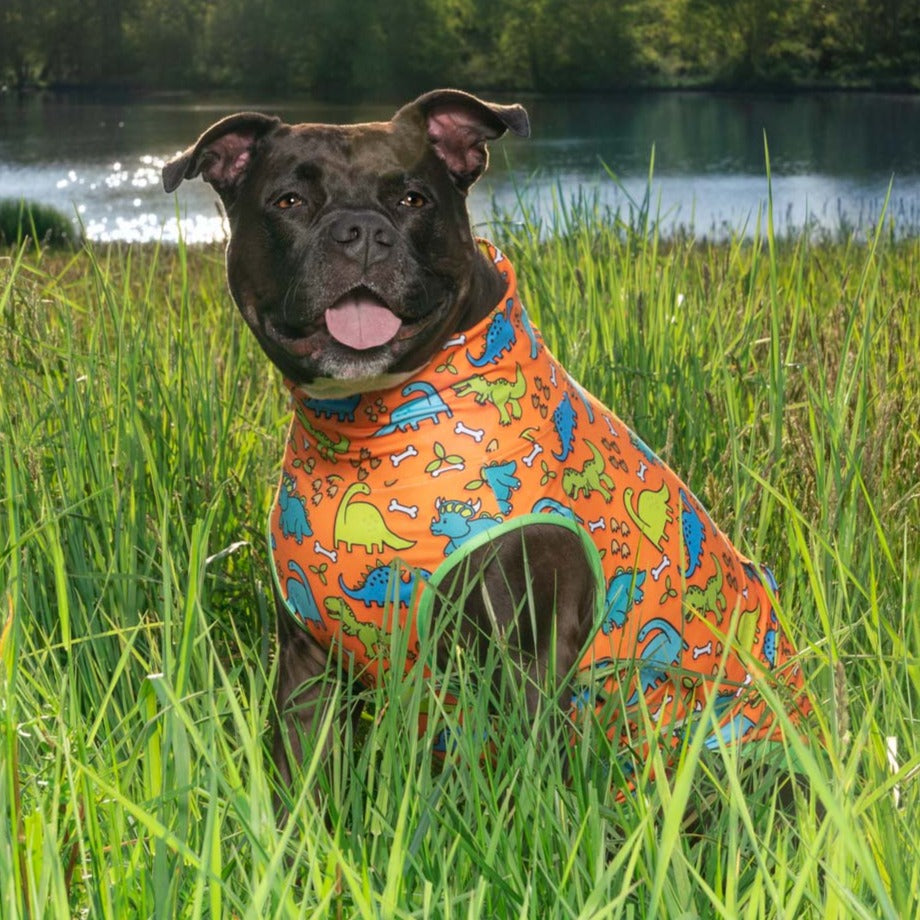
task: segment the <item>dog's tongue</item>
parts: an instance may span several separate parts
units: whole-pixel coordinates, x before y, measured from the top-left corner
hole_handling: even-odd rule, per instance
[[[401,327],[401,320],[391,311],[376,300],[365,298],[349,296],[325,311],[326,326],[330,335],[340,343],[356,350],[366,350],[386,344],[394,337]]]

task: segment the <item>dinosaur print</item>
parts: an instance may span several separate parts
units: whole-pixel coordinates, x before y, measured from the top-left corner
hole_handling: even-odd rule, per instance
[[[715,566],[715,574],[709,578],[704,588],[697,585],[690,585],[686,587],[684,594],[684,602],[686,607],[685,618],[689,623],[696,616],[704,616],[708,613],[714,614],[718,625],[722,624],[727,606],[726,600],[722,591],[724,582],[723,571],[715,554],[710,554]]]
[[[681,524],[683,536],[684,546],[688,559],[688,564],[683,573],[685,578],[690,578],[697,569],[702,558],[705,535],[703,523],[698,512],[694,510],[685,491],[680,488],[679,493],[681,501]]]
[[[288,561],[288,568],[298,577],[290,576],[286,579],[285,593],[287,601],[290,606],[304,622],[309,621],[325,629],[321,615],[309,585],[309,579],[300,565],[293,560]]]
[[[294,537],[298,545],[302,543],[304,537],[312,536],[313,531],[310,526],[304,498],[296,494],[296,482],[292,477],[285,475],[279,488],[277,500],[280,508],[280,515],[281,533],[284,538]]]
[[[766,630],[762,647],[762,651],[764,660],[771,668],[775,667],[777,652],[777,632],[776,628],[772,627]]]
[[[515,330],[511,320],[511,315],[514,304],[513,300],[509,299],[504,312],[496,313],[488,326],[485,337],[485,345],[482,355],[478,358],[474,358],[467,350],[467,359],[472,366],[480,368],[490,363],[497,364],[504,353],[510,352],[517,340]]]
[[[474,536],[502,522],[502,518],[481,512],[481,501],[474,502],[450,499],[446,500],[438,498],[436,505],[438,516],[431,521],[430,532],[436,536],[446,536],[450,538],[444,549],[444,556],[450,555],[465,542]]]
[[[338,579],[339,586],[346,595],[353,600],[361,601],[367,609],[373,605],[380,607],[396,602],[401,606],[408,606],[417,588],[418,578],[427,579],[431,573],[424,570],[417,572],[410,572],[408,580],[403,580],[399,574],[399,566],[381,564],[367,572],[363,582],[350,589],[340,573]]]
[[[404,432],[410,428],[417,432],[422,421],[430,420],[437,424],[439,423],[438,415],[445,414],[448,418],[454,415],[452,411],[433,387],[425,381],[418,381],[407,384],[402,391],[402,396],[409,396],[414,393],[422,394],[401,404],[390,412],[391,423],[376,430],[374,436],[379,437],[398,431]]]
[[[636,450],[640,452],[650,465],[662,466],[660,459],[636,433],[629,431],[629,438],[632,445]]]
[[[764,584],[769,588],[769,592],[776,596],[779,592],[779,586],[771,569],[765,565],[756,566],[746,560],[742,564],[742,568],[748,579],[762,585]],[[771,608],[771,617],[775,622],[775,615]]]
[[[304,431],[313,437],[316,445],[316,450],[323,459],[334,464],[339,456],[349,451],[350,443],[349,439],[341,435],[335,440],[328,434],[311,423],[302,409],[299,407],[294,411]]]
[[[554,411],[552,417],[553,424],[561,444],[560,452],[553,452],[553,456],[560,461],[566,460],[574,447],[575,439],[575,430],[577,426],[577,417],[569,393],[565,391],[559,404]]]
[[[537,334],[527,314],[526,310],[521,310],[520,315],[521,325],[527,337],[530,344],[530,356],[531,360],[537,357],[539,352],[540,344]]]
[[[778,645],[780,637],[778,619],[775,612],[771,608],[770,612],[769,623],[764,633],[764,638],[761,646],[762,658],[767,663],[770,668],[775,668],[779,651]]]
[[[667,483],[663,482],[660,488],[654,491],[649,489],[641,490],[633,502],[634,489],[628,486],[624,491],[624,496],[627,512],[640,531],[660,552],[664,551],[661,544],[669,539],[665,532],[668,524],[673,523],[673,511],[669,503],[670,491]]]
[[[778,590],[769,572],[748,562],[713,523],[689,488],[616,414],[585,392],[551,353],[522,309],[511,263],[494,249],[488,251],[508,287],[491,312],[474,326],[454,334],[423,368],[360,395],[328,399],[308,384],[289,383],[294,408],[280,481],[270,517],[274,585],[290,615],[322,647],[337,645],[352,658],[363,682],[372,683],[395,638],[416,650],[435,613],[438,587],[482,542],[517,525],[575,529],[597,581],[593,588],[593,632],[576,667],[573,719],[602,717],[610,740],[649,750],[645,740],[625,737],[643,721],[623,705],[641,703],[668,725],[668,744],[680,737],[679,725],[698,725],[694,713],[713,712],[702,732],[709,745],[721,738],[777,738],[786,721],[775,719],[758,685],[762,679],[781,691],[772,697],[808,708],[801,694],[803,675],[771,605]]]
[[[513,382],[503,377],[490,380],[481,375],[476,375],[451,387],[457,396],[462,398],[472,395],[478,405],[492,404],[499,413],[499,424],[503,426],[510,425],[513,419],[520,419],[523,415],[520,401],[527,391],[527,380],[520,364],[516,364],[516,378]]]
[[[735,638],[741,647],[749,649],[755,648],[760,627],[759,610],[756,606],[748,610],[741,610],[737,615],[735,626]]]
[[[314,412],[317,418],[335,419],[341,422],[355,422],[355,411],[360,401],[360,394],[336,399],[307,399],[305,405]]]
[[[341,597],[329,597],[324,600],[324,606],[328,616],[339,623],[342,631],[347,635],[355,638],[364,649],[365,660],[372,661],[381,659],[389,647],[390,639],[390,630],[386,629],[380,625],[359,620],[352,609]]]
[[[334,530],[334,541],[336,545],[344,544],[347,551],[351,552],[354,546],[363,546],[368,554],[381,554],[385,546],[397,551],[408,549],[417,542],[404,539],[393,532],[388,528],[379,509],[373,503],[356,500],[356,495],[370,495],[371,491],[367,484],[361,481],[352,484],[346,491],[336,512]]]
[[[578,523],[583,523],[583,519],[577,515],[575,511],[570,507],[554,499],[548,498],[543,498],[534,503],[531,513],[537,514],[544,513],[556,514],[573,520]]]
[[[738,714],[706,739],[703,743],[708,750],[717,750],[721,743],[727,745],[735,743],[742,739],[756,724],[752,719],[743,714]]]
[[[590,400],[581,386],[573,379],[570,376],[568,379],[570,384],[581,401],[583,407],[589,424],[594,424],[595,418],[595,414]]]
[[[574,501],[581,492],[585,499],[589,498],[592,492],[598,491],[606,502],[611,501],[614,484],[612,479],[605,471],[605,461],[603,456],[596,446],[586,439],[585,443],[592,453],[592,457],[586,460],[581,470],[568,467],[564,469],[562,483],[564,492]]]
[[[669,668],[679,663],[682,651],[688,648],[680,633],[671,622],[660,617],[656,617],[645,623],[637,635],[638,644],[650,639],[641,653],[639,674],[638,678],[642,693],[646,694],[659,684],[667,680]],[[639,689],[637,688],[626,703],[627,707],[633,705],[638,701]]]
[[[602,624],[602,630],[604,634],[610,634],[614,628],[622,628],[626,621],[628,614],[635,604],[640,603],[644,600],[644,593],[642,588],[647,576],[647,572],[618,568],[608,585],[605,603],[606,614]]]
[[[487,482],[496,498],[500,510],[503,514],[507,514],[512,510],[511,497],[513,492],[520,489],[521,481],[515,474],[517,462],[512,460],[503,463],[494,461],[481,469],[483,479]]]

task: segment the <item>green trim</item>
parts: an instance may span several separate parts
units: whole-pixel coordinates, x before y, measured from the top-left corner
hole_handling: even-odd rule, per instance
[[[584,528],[570,518],[554,513],[527,513],[499,523],[465,542],[449,555],[430,577],[419,584],[420,594],[416,618],[416,627],[420,641],[428,635],[434,603],[439,586],[461,566],[468,563],[470,555],[481,547],[491,543],[499,538],[533,524],[556,526],[577,534],[583,546],[598,587],[595,597],[595,623],[600,624],[605,614],[605,579],[599,551]],[[308,631],[308,626],[290,605],[283,591],[272,546],[272,515],[270,511],[266,525],[266,538],[273,586],[285,609],[302,628]],[[412,569],[405,560],[398,559],[406,569]]]
[[[420,641],[428,635],[433,607],[439,586],[462,565],[466,564],[470,555],[481,547],[493,542],[498,538],[533,524],[557,526],[579,535],[598,587],[595,597],[595,621],[600,624],[605,612],[605,579],[598,549],[585,530],[572,519],[554,513],[527,513],[499,523],[465,542],[446,558],[423,586],[416,618],[416,627]]]

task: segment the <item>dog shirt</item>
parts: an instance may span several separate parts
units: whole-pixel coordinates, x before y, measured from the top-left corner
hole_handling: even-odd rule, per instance
[[[770,601],[777,588],[769,572],[741,556],[708,517],[688,488],[620,419],[583,390],[553,357],[519,301],[513,267],[499,250],[481,242],[508,286],[500,302],[480,324],[448,341],[428,365],[396,388],[338,399],[316,399],[292,386],[293,414],[277,497],[270,514],[270,541],[277,589],[289,613],[322,644],[341,643],[366,681],[374,681],[389,646],[393,614],[408,643],[408,664],[417,657],[419,637],[427,632],[435,588],[457,571],[471,550],[498,535],[536,520],[578,532],[598,579],[596,629],[581,662],[573,712],[592,706],[618,725],[610,735],[629,733],[642,695],[648,714],[673,730],[675,740],[708,703],[707,744],[774,737],[774,719],[755,686],[769,675],[798,693],[803,678]]]

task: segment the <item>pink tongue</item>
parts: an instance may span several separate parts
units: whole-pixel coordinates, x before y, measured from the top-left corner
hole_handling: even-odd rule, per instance
[[[376,301],[349,297],[325,311],[326,326],[330,335],[339,342],[355,350],[364,350],[380,346],[391,340],[401,328],[401,320],[388,309]]]

